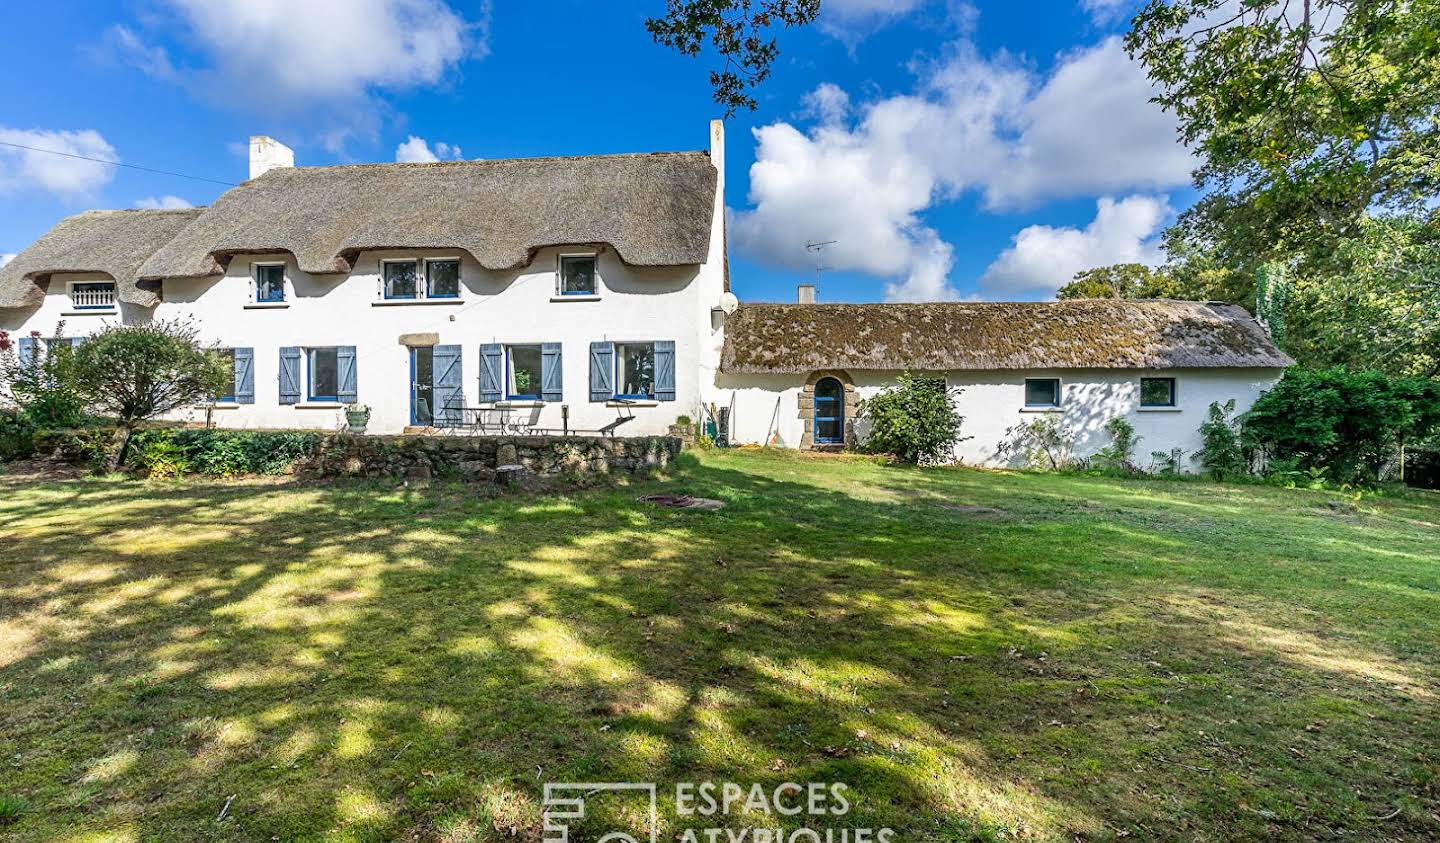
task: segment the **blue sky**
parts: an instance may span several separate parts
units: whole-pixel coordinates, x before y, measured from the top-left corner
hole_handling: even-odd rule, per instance
[[[807,240],[837,240],[823,254],[822,301],[1045,298],[1078,269],[1122,260],[1158,261],[1156,234],[1189,201],[1189,156],[1175,140],[1173,121],[1150,102],[1149,84],[1118,42],[1130,4],[1122,0],[968,3],[961,0],[825,0],[819,25],[781,34],[782,57],[759,94],[760,108],[727,120],[727,171],[733,287],[744,300],[790,300],[797,282],[814,278],[816,258],[803,248]],[[441,157],[491,158],[705,148],[708,120],[719,115],[706,80],[713,58],[688,59],[651,43],[642,23],[664,0],[497,2],[474,0],[75,0],[15,5],[0,32],[0,140],[235,183],[246,177],[245,139],[267,133],[294,147],[299,165]],[[219,184],[0,148],[0,254],[18,252],[65,215],[86,209],[208,203],[226,188]]]

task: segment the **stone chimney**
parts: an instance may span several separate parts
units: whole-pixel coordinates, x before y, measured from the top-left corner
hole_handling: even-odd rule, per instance
[[[249,178],[254,179],[277,167],[294,167],[294,151],[287,146],[267,136],[251,136],[249,140]]]
[[[814,284],[810,283],[803,283],[798,285],[797,292],[797,300],[799,304],[814,304],[816,300],[816,288]]]

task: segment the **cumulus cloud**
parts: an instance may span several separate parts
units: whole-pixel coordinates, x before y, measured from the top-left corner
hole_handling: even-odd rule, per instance
[[[176,0],[160,0],[174,15],[152,19],[173,22],[176,31],[158,29],[143,36],[123,25],[112,28],[107,39],[114,52],[154,77],[172,81],[222,105],[317,119],[373,121],[378,93],[439,84],[463,58],[486,54],[489,2],[480,4],[477,20],[466,20],[443,0]],[[153,41],[163,35],[187,45],[184,56],[176,56]]]
[[[16,257],[16,253],[0,253],[0,267],[3,267]]]
[[[458,160],[463,156],[459,145],[452,145],[442,142],[437,142],[433,148],[422,138],[412,135],[397,147],[395,157],[397,163],[432,163],[444,160]]]
[[[925,4],[926,0],[825,0],[821,7],[821,14],[817,22],[820,30],[852,46],[890,23],[915,11]]]
[[[1107,196],[1098,200],[1096,217],[1084,228],[1035,225],[1024,228],[1014,236],[1012,246],[1004,251],[987,269],[980,280],[980,287],[987,292],[1009,295],[1053,294],[1081,270],[1117,263],[1159,264],[1163,259],[1157,233],[1172,210],[1164,197],[1136,195],[1119,200]]]
[[[25,190],[42,190],[68,200],[81,200],[93,197],[97,191],[113,179],[116,167],[109,163],[83,159],[101,159],[105,161],[118,161],[118,154],[99,132],[92,130],[71,131],[21,130],[0,126],[0,142],[17,146],[0,146],[0,194]]]
[[[813,267],[813,257],[804,251],[805,241],[837,240],[825,253],[827,266],[888,278],[887,298],[954,298],[955,292],[947,280],[954,250],[922,217],[934,205],[974,193],[989,210],[1024,209],[1052,199],[1139,190],[1158,191],[1186,183],[1195,160],[1177,140],[1174,120],[1149,101],[1153,91],[1141,68],[1126,57],[1118,38],[1108,38],[1095,46],[1062,54],[1054,70],[1044,78],[1004,53],[987,59],[968,43],[957,43],[945,59],[924,69],[915,91],[851,107],[849,97],[835,85],[822,86],[805,98],[807,113],[819,120],[806,130],[783,121],[756,129],[757,153],[750,174],[750,208],[734,213],[731,228],[737,247],[767,264],[796,269]]]
[[[1105,24],[1112,23],[1128,15],[1137,4],[1134,0],[1080,0],[1080,7],[1098,24]]]
[[[162,209],[166,210],[183,209],[193,207],[193,203],[175,195],[165,195],[158,197],[145,197],[135,201],[134,207],[140,209]]]

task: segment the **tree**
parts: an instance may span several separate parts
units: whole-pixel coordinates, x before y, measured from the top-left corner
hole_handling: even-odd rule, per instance
[[[689,56],[698,56],[708,41],[725,62],[723,70],[712,70],[709,74],[715,101],[724,106],[727,118],[742,108],[754,111],[758,104],[750,92],[768,78],[779,51],[776,37],[765,37],[771,27],[780,24],[787,27],[806,25],[814,21],[820,11],[820,0],[667,0],[666,16],[646,20],[646,27],[655,41]]]
[[[141,422],[184,408],[212,400],[226,385],[233,374],[230,363],[212,349],[201,348],[197,329],[189,323],[171,320],[131,326],[111,326],[90,337],[75,350],[72,365],[76,386],[95,411],[118,419],[119,430],[106,467],[113,472],[119,467],[131,434]]]
[[[910,464],[950,461],[955,446],[962,438],[960,434],[963,418],[956,410],[954,399],[960,391],[948,389],[943,378],[904,371],[895,383],[860,405],[860,416],[870,422],[870,431],[863,447],[868,452],[893,454],[899,461]]]
[[[1098,267],[1077,272],[1072,281],[1057,292],[1057,299],[1092,299],[1111,298],[1115,299],[1162,298],[1169,285],[1169,279],[1142,264],[1136,263],[1126,263]]]
[[[1195,184],[1212,191],[1180,218],[1188,237],[1213,243],[1223,264],[1249,273],[1268,260],[1321,261],[1359,228],[1367,214],[1376,211],[1433,215],[1427,204],[1440,190],[1440,54],[1435,33],[1440,19],[1440,0],[1153,0],[1134,18],[1125,44],[1161,89],[1156,101],[1178,117],[1181,139],[1201,156]]]

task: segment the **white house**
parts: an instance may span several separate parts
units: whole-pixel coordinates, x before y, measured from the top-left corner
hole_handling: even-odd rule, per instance
[[[66,219],[0,270],[0,328],[18,338],[22,355],[46,346],[63,320],[66,338],[82,338],[108,323],[180,318],[191,320],[234,359],[234,384],[212,406],[187,418],[242,428],[340,428],[348,404],[371,407],[371,433],[447,428],[480,420],[518,430],[614,431],[619,435],[662,434],[680,415],[702,418],[711,407],[725,412],[733,442],[819,448],[865,436],[855,405],[908,366],[936,372],[958,387],[969,438],[956,454],[971,463],[995,463],[998,436],[1029,412],[1059,412],[1082,433],[1081,450],[1100,445],[1094,433],[1110,415],[1133,416],[1148,449],[1191,448],[1207,403],[1234,397],[1243,409],[1290,363],[1243,309],[1175,302],[1091,302],[910,305],[740,305],[730,296],[724,225],[723,129],[711,123],[710,151],[420,164],[295,167],[291,151],[269,138],[252,138],[250,178],[205,209],[88,212]],[[1165,406],[1150,406],[1167,387]]]

